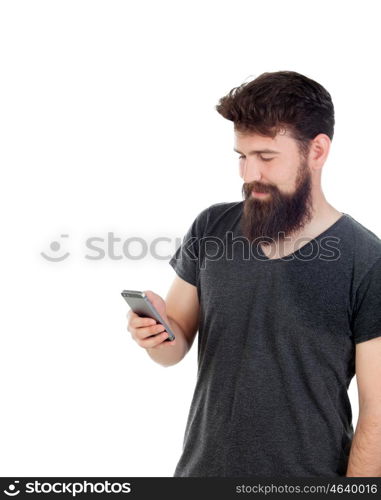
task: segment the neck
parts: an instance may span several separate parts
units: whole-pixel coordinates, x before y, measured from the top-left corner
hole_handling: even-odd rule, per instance
[[[342,213],[331,205],[326,199],[321,189],[319,189],[318,192],[313,194],[312,201],[312,219],[304,226],[296,237],[312,235],[312,239],[326,229],[342,216]]]

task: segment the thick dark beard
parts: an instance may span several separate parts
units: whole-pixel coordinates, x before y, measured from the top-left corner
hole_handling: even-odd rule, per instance
[[[299,166],[296,187],[294,193],[288,194],[281,193],[277,187],[269,185],[262,185],[256,182],[248,183],[243,184],[242,193],[244,197],[243,212],[240,221],[240,227],[243,235],[251,242],[255,240],[265,246],[274,242],[278,243],[286,237],[301,230],[312,218],[312,195],[311,197],[312,185],[311,174],[306,160],[302,160]],[[263,199],[254,198],[251,192],[253,189],[262,192],[269,192],[270,194]]]

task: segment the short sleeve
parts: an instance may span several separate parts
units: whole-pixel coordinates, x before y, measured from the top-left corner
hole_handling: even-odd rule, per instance
[[[356,293],[354,311],[352,322],[352,327],[353,339],[356,344],[376,337],[381,336],[381,257],[379,257],[367,273],[362,279]]]
[[[201,211],[188,229],[179,247],[169,261],[169,263],[180,277],[191,284],[197,286],[201,261],[201,256],[199,252],[199,243],[205,232],[209,215],[209,207]]]

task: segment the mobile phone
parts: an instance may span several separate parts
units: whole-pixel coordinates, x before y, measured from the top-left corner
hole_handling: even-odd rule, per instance
[[[129,290],[123,290],[121,294],[130,307],[134,312],[140,316],[153,318],[163,325],[169,336],[165,341],[171,341],[175,339],[175,335],[167,323],[163,319],[157,310],[154,306],[150,301],[147,296],[143,291]]]

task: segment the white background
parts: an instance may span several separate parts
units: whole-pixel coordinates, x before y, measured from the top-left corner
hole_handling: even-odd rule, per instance
[[[166,369],[153,362],[145,351],[134,342],[126,328],[128,307],[119,294],[123,288],[152,290],[164,297],[175,275],[167,261],[196,215],[210,203],[241,200],[241,182],[233,146],[233,126],[214,110],[219,98],[236,86],[266,71],[294,70],[318,81],[331,93],[337,115],[331,151],[323,171],[323,189],[329,202],[381,236],[379,189],[381,158],[379,150],[380,83],[377,2],[235,1],[202,2],[150,1],[10,1],[0,3],[1,237],[1,378],[0,472],[1,476],[172,476],[181,452],[184,430],[196,379],[197,361],[197,338],[187,357],[177,365]],[[136,260],[123,256],[122,245],[127,238],[142,237],[149,243],[160,235],[172,241],[161,246],[162,261],[149,256]],[[90,261],[85,255],[95,255],[84,244],[89,237],[103,238],[104,258]],[[39,252],[54,255],[71,252],[63,262],[48,262]],[[354,378],[350,387],[355,426],[357,418],[357,396]],[[118,239],[111,253],[106,244],[108,232]],[[49,248],[53,241],[61,242],[61,250],[54,252]],[[129,251],[139,254],[142,247],[131,245]]]

